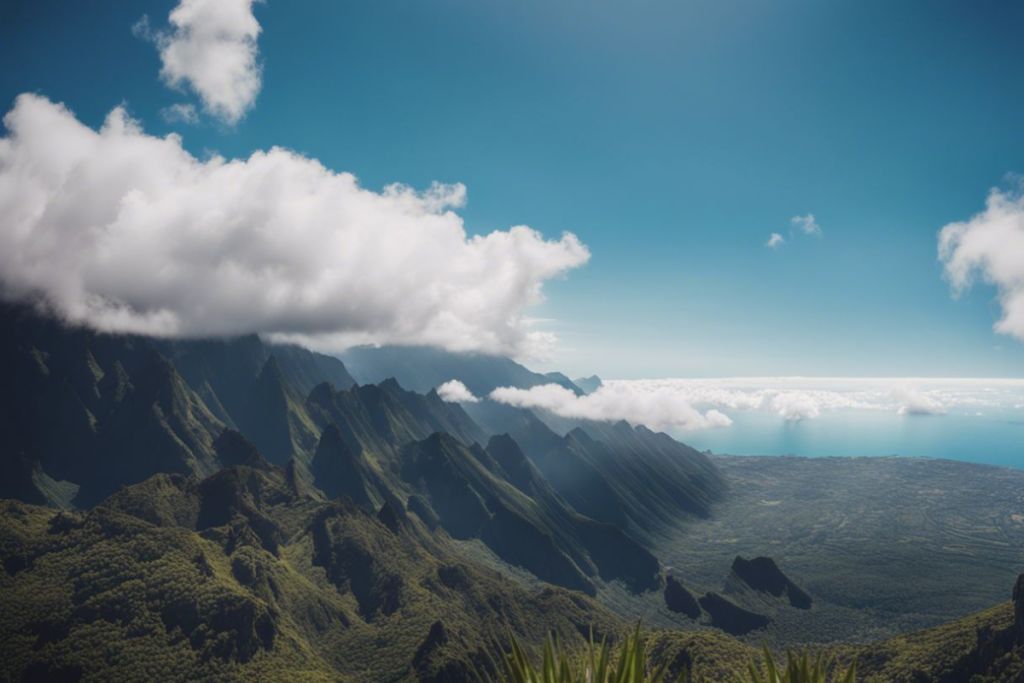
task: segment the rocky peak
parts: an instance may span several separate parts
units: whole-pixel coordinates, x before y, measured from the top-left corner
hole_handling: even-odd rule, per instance
[[[214,442],[214,449],[221,464],[226,467],[237,465],[243,465],[265,471],[272,469],[272,465],[263,457],[255,446],[239,432],[232,429],[225,429]]]

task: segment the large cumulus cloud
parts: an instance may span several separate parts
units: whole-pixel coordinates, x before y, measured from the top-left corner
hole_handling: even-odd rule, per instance
[[[207,336],[259,332],[329,350],[362,343],[428,344],[450,349],[528,355],[551,343],[551,336],[530,329],[524,310],[542,299],[542,283],[586,262],[590,253],[572,233],[550,241],[526,226],[470,237],[454,210],[465,201],[462,185],[435,185],[421,194],[397,184],[377,193],[360,187],[354,175],[329,170],[316,161],[279,147],[257,152],[245,159],[197,159],[183,149],[179,136],[150,137],[118,107],[97,132],[81,123],[66,108],[36,95],[21,95],[4,119],[9,134],[0,141],[0,287],[7,298],[40,298],[67,320],[106,331],[168,336]]]

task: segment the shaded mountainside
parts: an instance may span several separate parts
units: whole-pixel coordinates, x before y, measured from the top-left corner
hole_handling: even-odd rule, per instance
[[[707,456],[665,435],[640,426],[634,428],[624,422],[612,424],[586,423],[561,436],[528,410],[486,402],[465,406],[470,415],[490,433],[507,433],[520,445],[550,485],[580,513],[623,529],[638,538],[645,539],[658,530],[677,525],[681,520],[708,515],[713,502],[719,499],[726,490],[725,482]]]
[[[352,382],[340,361],[294,347],[269,346],[255,336],[223,341],[166,341],[128,336],[106,335],[63,326],[24,307],[1,304],[0,319],[0,430],[6,435],[0,449],[0,468],[14,476],[4,483],[4,495],[36,503],[88,507],[120,487],[163,471],[206,475],[219,467],[212,444],[225,427],[243,428],[260,449],[282,464],[294,455],[302,457],[315,446],[318,434],[301,413],[301,391],[316,377],[346,386]]]
[[[388,379],[376,385],[355,386],[348,390],[336,391],[332,385],[324,383],[314,388],[306,400],[305,410],[319,429],[335,424],[352,448],[363,452],[379,463],[388,459],[395,465],[398,449],[410,442],[423,439],[436,432],[445,432],[467,445],[486,440],[484,433],[458,405],[444,402],[433,390],[425,395],[403,389],[394,379]]]
[[[234,422],[240,431],[247,435],[268,459],[279,464],[287,463],[292,457],[307,461],[318,440],[317,427],[305,411],[304,398],[288,381],[273,354],[267,360],[250,386],[246,396],[234,415]]]
[[[31,502],[88,507],[120,487],[161,472],[208,474],[220,467],[212,443],[226,427],[243,433],[269,461],[283,466],[295,459],[297,476],[303,480],[316,479],[309,471],[325,428],[334,424],[352,452],[361,453],[378,476],[394,486],[398,449],[437,432],[450,434],[466,445],[486,443],[490,436],[510,433],[550,485],[577,512],[640,538],[652,529],[678,520],[680,515],[703,514],[723,488],[707,458],[664,436],[626,426],[591,427],[600,433],[596,440],[580,430],[561,438],[527,411],[512,409],[526,424],[494,429],[493,420],[483,428],[458,405],[444,402],[431,388],[425,395],[404,389],[392,378],[375,385],[356,386],[340,361],[292,347],[270,346],[254,336],[225,340],[173,341],[98,334],[80,329],[67,329],[24,308],[7,306],[0,311],[0,349],[10,361],[0,371],[0,419],[9,435],[0,454],[4,468],[15,477],[4,484],[5,494]],[[515,379],[519,384],[552,380],[502,358],[435,353],[446,362],[464,363],[497,385]],[[414,359],[434,352],[412,349]],[[396,350],[377,349],[390,358]]]
[[[425,393],[452,379],[460,380],[475,395],[484,397],[497,387],[508,386],[523,388],[552,383],[558,384],[578,394],[583,391],[561,373],[542,374],[534,372],[508,358],[478,353],[457,353],[426,347],[359,347],[347,350],[341,357],[360,383],[378,383],[388,378],[395,378],[405,387],[421,393]]]
[[[593,579],[620,580],[632,591],[653,590],[660,586],[658,561],[621,526],[582,514],[557,490],[511,437],[501,434],[489,439],[459,405],[443,402],[433,390],[425,396],[404,390],[395,380],[388,380],[339,392],[325,384],[314,388],[304,406],[311,420],[325,427],[310,465],[313,483],[330,497],[344,494],[366,507],[397,501],[407,504],[428,524],[441,526],[455,538],[479,538],[504,561],[525,568],[539,578],[593,594]],[[659,457],[656,450],[640,454],[623,449],[623,458]]]
[[[594,579],[620,580],[633,591],[652,590],[660,587],[659,564],[653,555],[619,528],[581,515],[555,492],[513,439],[507,436],[494,436],[482,447],[483,433],[458,405],[442,402],[434,391],[425,396],[404,390],[393,379],[377,384],[336,392],[324,384],[314,389],[307,402],[307,411],[324,429],[309,468],[315,485],[329,496],[345,495],[369,510],[388,502],[393,510],[408,506],[428,526],[439,526],[456,539],[479,539],[505,562],[524,568],[542,580],[595,594]]]
[[[227,339],[206,339],[190,341],[157,340],[153,342],[160,351],[172,361],[186,379],[205,399],[215,397],[212,402],[224,406],[223,420],[243,409],[253,383],[272,355],[288,385],[301,396],[306,396],[318,383],[329,382],[339,388],[349,388],[356,383],[342,362],[334,357],[316,353],[293,345],[268,344],[255,335]]]
[[[509,437],[494,437],[485,450],[478,446],[466,447],[448,435],[434,434],[426,440],[410,444],[403,453],[403,479],[413,485],[420,500],[433,510],[441,525],[455,538],[479,538],[500,557],[511,564],[521,566],[545,581],[594,594],[593,579],[620,580],[633,591],[652,590],[660,586],[659,563],[653,555],[614,526],[597,522],[572,511],[550,488]],[[518,472],[519,487],[510,483],[505,467]]]

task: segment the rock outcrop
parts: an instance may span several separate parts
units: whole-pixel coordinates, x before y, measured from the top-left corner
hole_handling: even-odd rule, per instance
[[[696,619],[700,617],[701,613],[701,607],[694,595],[679,581],[670,575],[666,577],[666,583],[664,591],[664,598],[667,608],[671,611],[684,614],[692,619]]]
[[[748,587],[758,592],[765,593],[777,598],[786,598],[791,606],[801,609],[810,609],[812,602],[811,596],[787,577],[779,568],[773,559],[769,557],[757,557],[749,560],[737,555],[731,566],[732,575]]]

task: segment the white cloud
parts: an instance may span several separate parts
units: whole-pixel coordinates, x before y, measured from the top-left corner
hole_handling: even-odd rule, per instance
[[[913,387],[897,386],[892,389],[893,396],[899,403],[898,414],[903,415],[940,415],[946,413],[946,409],[941,400],[932,395],[927,394]]]
[[[813,214],[809,213],[802,216],[795,216],[791,218],[791,225],[796,229],[808,235],[815,235],[819,236],[823,233],[820,226],[817,222]]]
[[[192,104],[180,103],[173,104],[160,110],[161,117],[168,123],[180,123],[193,124],[197,123],[199,118],[198,113]]]
[[[105,331],[170,336],[208,336],[259,332],[330,351],[364,343],[427,344],[454,350],[478,350],[524,357],[541,353],[553,342],[552,335],[529,327],[524,312],[542,299],[542,284],[588,261],[588,249],[571,233],[551,241],[526,226],[469,237],[455,209],[466,200],[462,185],[435,185],[421,194],[398,184],[377,192],[361,188],[353,175],[331,171],[317,161],[278,147],[254,153],[246,159],[197,159],[183,149],[178,135],[149,137],[118,107],[97,132],[82,124],[66,108],[36,95],[21,95],[4,119],[9,135],[0,140],[0,293],[10,298],[44,297],[64,319]]]
[[[498,402],[519,407],[544,409],[562,417],[600,421],[614,421],[625,420],[633,425],[642,424],[654,429],[681,429],[686,430],[730,425],[732,420],[719,411],[713,409],[703,413],[695,409],[681,394],[668,390],[651,390],[630,382],[618,382],[603,385],[592,393],[581,396],[557,384],[540,385],[525,389],[501,387],[491,391],[490,398]]]
[[[165,31],[152,32],[145,17],[134,29],[136,35],[152,39],[158,48],[162,64],[160,76],[171,87],[180,89],[188,86],[199,96],[206,112],[230,124],[237,123],[252,106],[261,88],[261,69],[257,60],[258,52],[257,41],[261,28],[252,12],[254,0],[181,0],[168,17],[170,28]]]
[[[994,326],[996,331],[1024,341],[1024,193],[992,190],[987,199],[985,210],[967,221],[948,224],[939,233],[938,253],[946,276],[957,295],[969,289],[977,277],[997,288],[1003,316]]]
[[[776,249],[786,242],[784,238],[781,234],[772,232],[765,245],[767,248]]]
[[[462,382],[456,379],[452,379],[442,384],[437,388],[437,392],[443,401],[455,403],[477,403],[480,399],[473,394]]]
[[[845,378],[766,377],[758,378],[606,380],[597,392],[580,398],[556,384],[527,389],[499,388],[490,395],[493,400],[517,406],[544,409],[564,417],[609,421],[621,419],[659,429],[688,430],[729,425],[737,412],[754,412],[772,415],[788,422],[809,421],[834,411],[873,411],[906,416],[944,413],[975,414],[980,407],[996,412],[1020,410],[1024,396],[1024,379]]]
[[[774,395],[771,399],[771,408],[779,416],[788,421],[792,422],[816,418],[821,414],[821,397],[808,392],[798,391],[786,391]]]

